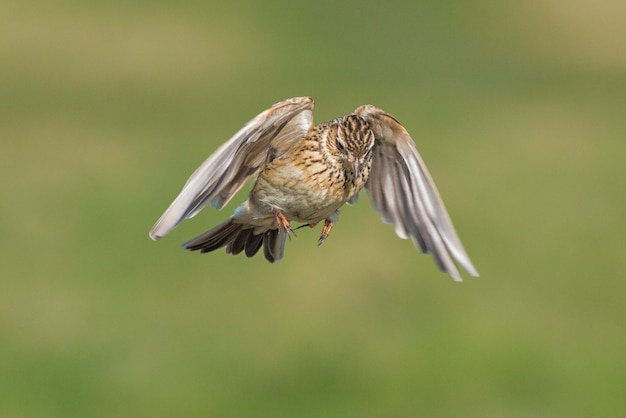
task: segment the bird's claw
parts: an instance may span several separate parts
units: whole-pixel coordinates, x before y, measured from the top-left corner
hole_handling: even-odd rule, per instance
[[[271,213],[275,216],[275,220],[279,230],[284,230],[287,234],[287,235],[291,240],[291,236],[297,237],[295,230],[291,226],[288,220],[281,211],[277,209],[273,209]]]
[[[320,246],[328,237],[334,225],[334,222],[329,220],[325,220],[324,226],[323,226],[320,237],[318,241],[318,246]]]

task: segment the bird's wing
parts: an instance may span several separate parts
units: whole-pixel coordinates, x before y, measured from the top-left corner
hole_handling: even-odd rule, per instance
[[[460,281],[461,278],[453,259],[457,261],[470,275],[479,276],[459,239],[436,187],[412,139],[404,127],[391,115],[371,105],[358,107],[354,113],[367,121],[374,133],[376,141],[373,150],[372,166],[366,187],[377,211],[381,213],[384,221],[394,224],[397,235],[403,238],[411,237],[424,253],[431,253],[440,269],[450,274],[454,280]]]
[[[245,183],[251,177],[258,173],[268,160],[284,153],[295,143],[303,139],[313,124],[314,100],[308,97],[300,97],[285,100],[274,105],[257,116],[249,122],[230,139],[216,150],[190,177],[177,197],[152,228],[149,235],[154,240],[160,239],[179,224],[183,219],[192,217],[209,203],[213,208],[221,209]]]

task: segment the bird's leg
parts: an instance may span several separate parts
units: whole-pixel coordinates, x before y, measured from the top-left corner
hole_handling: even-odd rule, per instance
[[[277,225],[279,230],[282,229],[286,232],[289,238],[291,238],[291,235],[296,236],[295,231],[291,226],[288,220],[280,210],[274,208],[269,211],[275,216],[275,221]]]
[[[335,223],[333,220],[326,219],[323,227],[321,233],[320,237],[318,241],[318,246],[319,246],[326,240],[330,233]]]

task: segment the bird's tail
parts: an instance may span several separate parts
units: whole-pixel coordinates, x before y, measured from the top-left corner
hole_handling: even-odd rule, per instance
[[[226,252],[235,255],[245,251],[246,257],[252,257],[263,247],[265,258],[272,263],[279,260],[283,257],[287,233],[281,229],[272,229],[256,234],[254,233],[255,227],[251,225],[236,223],[232,217],[207,231],[199,236],[183,244],[182,247],[191,251],[195,251],[199,250],[202,253],[211,252],[226,246]]]

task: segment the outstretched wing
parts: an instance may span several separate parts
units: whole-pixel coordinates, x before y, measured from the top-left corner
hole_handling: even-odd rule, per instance
[[[377,211],[381,213],[385,222],[394,224],[397,235],[403,238],[411,237],[424,253],[431,253],[441,270],[450,274],[454,280],[460,281],[461,277],[455,264],[453,258],[473,276],[479,276],[456,233],[442,200],[430,175],[408,132],[393,116],[371,105],[358,107],[354,113],[367,121],[374,133],[376,141],[373,150],[372,166],[366,187]]]
[[[160,239],[179,224],[183,219],[193,217],[209,202],[213,208],[221,209],[246,182],[251,177],[258,173],[268,160],[284,153],[295,143],[303,139],[313,124],[314,100],[308,97],[300,97],[285,100],[274,105],[251,120],[229,140],[217,149],[188,179],[179,195],[152,228],[149,235],[154,240]]]

